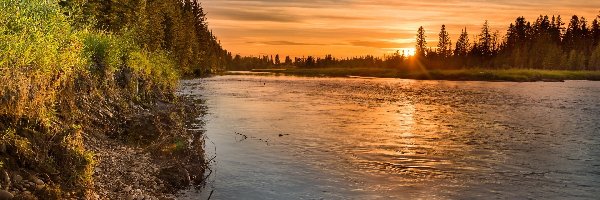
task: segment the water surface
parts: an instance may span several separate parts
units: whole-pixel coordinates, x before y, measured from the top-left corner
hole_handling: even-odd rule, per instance
[[[427,81],[395,79],[328,78],[303,78],[299,77],[234,75],[183,81],[183,93],[205,100],[210,114],[205,115],[208,156],[216,155],[210,182],[203,192],[186,194],[189,199],[205,198],[213,191],[211,199],[465,199],[479,198],[522,199],[526,198],[557,199],[594,199],[600,195],[600,82],[576,81],[552,83],[474,82]]]

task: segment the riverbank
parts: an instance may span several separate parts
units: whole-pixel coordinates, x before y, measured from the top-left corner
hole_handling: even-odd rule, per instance
[[[408,71],[385,68],[312,68],[308,69],[304,68],[290,68],[285,70],[279,69],[262,69],[252,70],[252,72],[270,72],[278,74],[301,76],[317,77],[321,76],[328,77],[344,77],[357,76],[368,77],[391,78],[399,78],[423,80],[445,80],[468,81],[507,81],[524,82],[547,81],[584,80],[600,81],[600,71],[571,71],[549,70],[510,69],[504,70],[476,69],[446,70],[412,71]]]
[[[176,191],[203,184],[204,176],[207,165],[204,159],[203,141],[203,133],[198,129],[201,123],[197,117],[202,116],[204,111],[199,103],[180,96],[180,101],[173,103],[160,102],[149,108],[136,110],[124,124],[113,120],[112,124],[121,124],[123,131],[128,133],[126,137],[110,138],[99,132],[91,137],[86,141],[86,147],[95,153],[98,162],[94,170],[94,192],[97,197],[110,197],[110,199],[176,199]]]
[[[0,139],[0,200],[27,199],[172,199],[177,191],[201,184],[207,167],[203,149],[203,134],[197,127],[190,127],[203,112],[201,103],[178,95],[178,87],[182,71],[173,57],[167,52],[159,49],[151,50],[136,42],[134,34],[125,32],[114,33],[82,28],[70,17],[64,15],[64,9],[54,1],[13,1],[0,4],[0,30],[0,49]]]
[[[65,124],[58,124],[54,127],[55,131],[70,131],[70,133],[59,133],[41,128],[35,128],[36,124],[13,124],[7,121],[0,122],[0,129],[4,130],[0,144],[1,165],[0,172],[0,199],[158,199],[176,199],[176,193],[180,190],[203,184],[207,162],[204,158],[203,141],[203,133],[197,128],[201,123],[197,117],[202,116],[204,111],[199,103],[183,97],[178,97],[173,102],[159,101],[153,104],[138,104],[118,108],[109,101],[96,101],[82,102],[82,123],[87,125],[74,128],[62,128]],[[52,137],[63,138],[56,144]]]

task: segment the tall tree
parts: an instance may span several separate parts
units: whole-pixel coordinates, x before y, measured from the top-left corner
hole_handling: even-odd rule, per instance
[[[290,56],[286,56],[285,61],[285,65],[292,65],[292,58],[291,60]]]
[[[423,27],[421,26],[420,26],[417,32],[416,38],[415,55],[415,56],[423,58],[425,57],[427,49],[427,45],[425,31]]]
[[[578,16],[574,15],[571,19],[562,40],[563,46],[563,47],[567,53],[576,48],[577,48],[577,43],[579,43],[579,39],[581,35],[581,24]]]
[[[470,46],[469,36],[465,27],[462,31],[460,36],[456,43],[456,47],[454,51],[454,55],[459,56],[466,56],[468,53]]]
[[[452,49],[451,41],[448,33],[446,30],[446,26],[444,25],[442,25],[439,35],[439,41],[437,47],[437,53],[440,57],[445,58],[450,57],[452,53],[451,47]]]
[[[480,55],[485,56],[491,56],[493,52],[494,48],[494,38],[492,33],[490,29],[488,21],[486,20],[482,27],[481,32],[478,36],[478,41],[476,45],[479,52],[476,52]]]
[[[276,54],[275,59],[275,65],[280,65],[281,63],[280,59],[279,54]]]

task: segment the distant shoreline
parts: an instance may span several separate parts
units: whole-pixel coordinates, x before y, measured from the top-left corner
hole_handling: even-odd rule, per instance
[[[559,82],[569,80],[581,80],[600,81],[600,71],[583,71],[561,70],[544,70],[522,69],[468,69],[446,70],[410,71],[386,68],[289,68],[285,69],[253,69],[247,73],[239,72],[225,72],[224,75],[238,75],[242,74],[263,75],[267,75],[271,74],[276,75],[290,75],[312,77],[366,77],[389,78],[397,78],[423,80],[440,80],[463,81],[498,81],[521,82],[535,82],[539,81],[550,82]]]

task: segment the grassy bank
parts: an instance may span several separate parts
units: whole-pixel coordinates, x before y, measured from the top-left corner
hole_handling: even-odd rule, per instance
[[[160,50],[150,51],[136,44],[133,39],[135,35],[127,31],[117,34],[83,28],[75,28],[72,21],[55,1],[25,1],[1,0],[0,5],[0,81],[0,161],[0,200],[11,196],[18,199],[64,199],[70,197],[92,199],[96,196],[94,174],[99,163],[97,152],[105,150],[96,145],[109,140],[111,144],[135,147],[158,153],[164,159],[175,158],[179,155],[198,155],[193,161],[202,164],[203,160],[201,149],[189,148],[183,124],[186,113],[193,113],[181,108],[181,100],[175,94],[179,78],[179,73],[171,56]],[[157,105],[172,105],[161,109],[157,109]],[[117,180],[122,177],[110,177]],[[203,169],[196,169],[199,174]]]
[[[411,71],[400,70],[385,68],[312,68],[308,69],[302,68],[289,68],[291,69],[273,71],[268,69],[260,70],[251,70],[254,72],[270,72],[290,75],[305,76],[319,76],[336,77],[359,76],[389,78],[399,78],[425,80],[449,80],[472,81],[516,81],[520,82],[539,81],[553,81],[576,80],[592,80],[596,81],[600,80],[600,71],[569,71],[547,70],[512,69],[500,70],[478,69],[444,70],[437,70],[423,71],[425,70]]]

